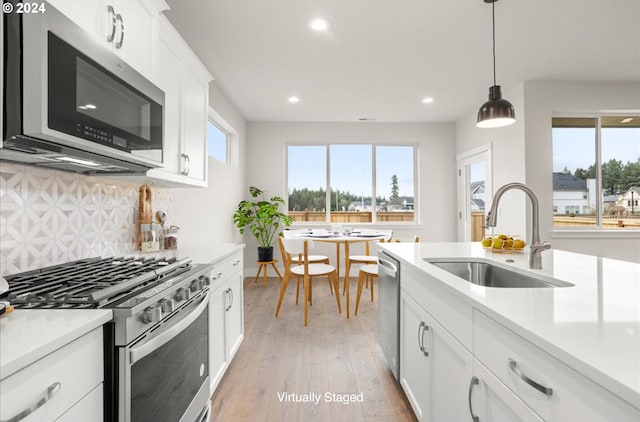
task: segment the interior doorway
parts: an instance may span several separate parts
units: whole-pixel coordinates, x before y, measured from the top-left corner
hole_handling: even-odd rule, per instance
[[[485,233],[485,214],[488,209],[492,195],[491,166],[491,145],[488,144],[457,155],[458,177],[458,240],[468,242],[481,241]]]

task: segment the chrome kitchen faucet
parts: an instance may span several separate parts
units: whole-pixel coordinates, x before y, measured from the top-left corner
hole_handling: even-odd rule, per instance
[[[540,242],[539,225],[539,207],[538,200],[534,192],[528,187],[521,183],[509,183],[499,188],[494,195],[491,207],[486,217],[486,227],[495,227],[497,223],[497,207],[500,199],[505,192],[512,189],[518,189],[524,191],[532,202],[532,224],[531,233],[532,239],[529,247],[530,251],[529,256],[529,269],[542,269],[541,251],[551,248],[551,244],[547,242]]]

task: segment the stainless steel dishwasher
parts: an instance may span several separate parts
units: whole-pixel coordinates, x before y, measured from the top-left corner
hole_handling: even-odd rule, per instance
[[[379,310],[378,314],[379,322],[379,343],[387,362],[397,380],[399,380],[400,356],[400,341],[399,337],[400,323],[400,265],[399,261],[382,251],[378,253],[379,261],[378,268],[379,276],[378,280],[379,298],[378,302]]]

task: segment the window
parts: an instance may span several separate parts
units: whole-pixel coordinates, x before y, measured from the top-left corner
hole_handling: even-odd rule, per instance
[[[554,227],[569,226],[611,228],[619,227],[640,229],[640,210],[634,203],[637,190],[640,185],[640,115],[600,115],[592,117],[553,117],[552,123],[553,165],[553,197]]]
[[[223,130],[215,123],[211,120],[208,120],[207,129],[207,145],[208,155],[213,158],[224,163],[229,163],[228,146],[229,134]]]
[[[326,222],[349,223],[393,222],[415,222],[414,158],[415,146],[386,146],[366,144],[331,144],[329,145],[287,145],[287,181],[289,214],[298,222]]]

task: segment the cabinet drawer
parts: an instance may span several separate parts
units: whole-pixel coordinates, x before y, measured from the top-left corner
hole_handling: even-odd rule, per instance
[[[95,421],[95,422],[103,420],[103,384],[101,383],[92,391],[79,402],[73,406],[70,410],[63,414],[56,422],[80,422]]]
[[[473,331],[472,322],[473,310],[471,306],[446,290],[439,281],[425,273],[404,265],[401,269],[401,287],[441,324],[461,343],[470,351],[472,347]]]
[[[58,418],[103,381],[103,333],[100,327],[46,356],[12,375],[0,383],[0,420],[7,420],[12,418],[33,406],[49,393],[49,399],[32,413],[21,421],[25,422],[42,421],[52,421]]]
[[[565,421],[569,420],[592,421],[640,421],[640,410],[626,402],[537,347],[533,344],[476,310],[474,314],[474,355],[510,389],[539,415],[546,421]]]
[[[212,292],[227,280],[230,273],[229,267],[230,267],[228,260],[226,258],[219,261],[213,263],[211,271],[211,288]]]
[[[226,259],[229,263],[229,269],[230,273],[234,273],[238,271],[242,271],[243,269],[243,250],[240,250],[235,252]]]

